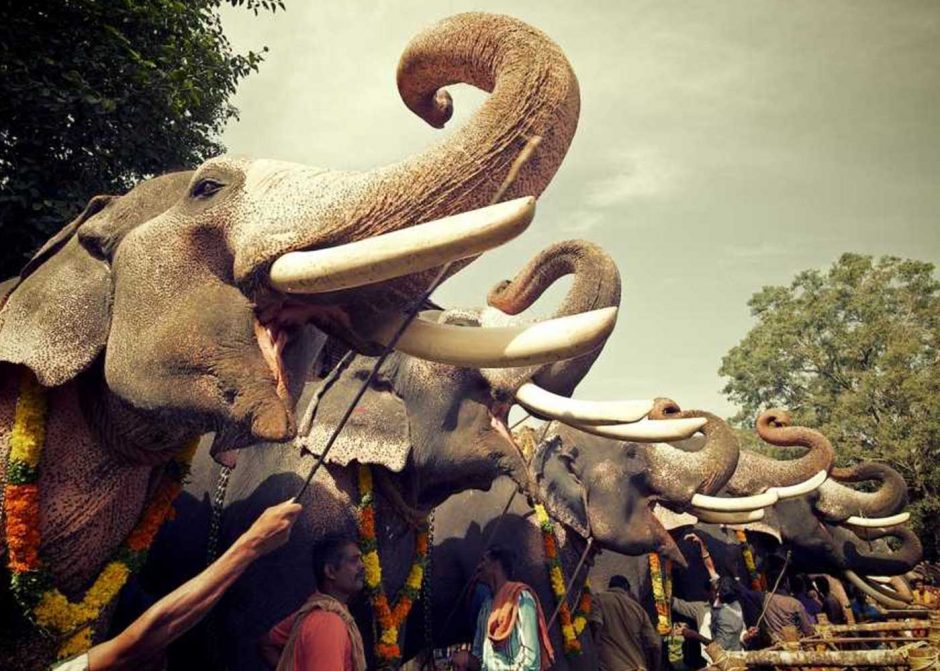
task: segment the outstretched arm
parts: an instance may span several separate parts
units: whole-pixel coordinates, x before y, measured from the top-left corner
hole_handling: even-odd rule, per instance
[[[255,559],[287,543],[292,525],[302,508],[299,504],[289,501],[267,509],[245,533],[218,559],[201,573],[164,597],[146,611],[126,629],[115,637],[91,648],[88,654],[88,669],[92,671],[132,668],[153,657],[202,619],[228,588],[247,568]]]
[[[702,559],[711,580],[716,582],[719,578],[719,575],[716,570],[712,559],[705,544],[699,536],[689,533],[684,538],[689,540],[698,546]]]

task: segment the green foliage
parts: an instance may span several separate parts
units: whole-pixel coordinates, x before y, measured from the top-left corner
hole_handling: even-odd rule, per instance
[[[141,178],[184,167],[191,167],[220,152],[219,133],[237,111],[227,102],[241,79],[257,68],[263,57],[259,53],[234,54],[222,31],[218,13],[224,0],[58,0],[54,2],[0,2],[0,240],[0,280],[15,275],[33,250],[77,214],[95,194],[123,192]],[[284,9],[280,0],[227,0],[229,4],[254,11]]]
[[[729,379],[723,392],[743,409],[733,420],[739,426],[752,426],[758,412],[771,406],[791,409],[795,423],[818,429],[831,440],[842,464],[865,460],[884,461],[899,471],[908,482],[914,521],[930,558],[940,555],[940,540],[934,532],[936,515],[940,510],[940,367],[937,348],[940,335],[940,288],[932,264],[886,256],[876,261],[869,256],[845,254],[825,273],[813,269],[799,274],[789,287],[765,287],[748,302],[757,324],[723,359],[719,373]]]

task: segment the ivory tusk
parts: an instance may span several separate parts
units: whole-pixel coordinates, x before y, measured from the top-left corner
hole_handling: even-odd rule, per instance
[[[846,569],[843,573],[853,585],[869,596],[888,608],[897,609],[904,609],[908,608],[908,604],[901,600],[890,598],[865,581],[853,571]]]
[[[694,509],[690,512],[704,522],[718,524],[745,524],[762,520],[764,517],[764,509],[753,510],[742,512],[720,512],[705,510]]]
[[[857,516],[850,516],[845,520],[845,524],[865,528],[890,527],[902,524],[909,520],[910,516],[910,512],[903,512],[892,516],[877,518],[868,518]]]
[[[500,368],[539,365],[577,357],[593,351],[602,345],[613,329],[617,316],[617,307],[608,307],[527,325],[504,327],[476,327],[437,323],[435,319],[440,311],[424,311],[409,326],[394,346],[397,350],[422,359],[463,367],[482,368]],[[396,323],[384,324],[372,337],[383,345],[390,341],[398,327]]]
[[[703,510],[725,512],[735,512],[752,511],[770,506],[777,502],[778,498],[777,494],[773,489],[760,494],[743,497],[718,497],[695,493],[690,501],[692,506]]]
[[[516,392],[515,399],[522,406],[533,413],[565,422],[594,425],[603,424],[631,423],[642,419],[653,410],[653,400],[619,401],[595,401],[577,400],[554,394],[530,382],[525,382]]]
[[[867,579],[873,582],[879,583],[883,585],[890,585],[891,581],[891,577],[881,576],[872,576],[868,575],[870,576],[865,576]]]
[[[593,425],[570,422],[570,426],[595,435],[622,440],[648,443],[653,442],[682,440],[688,438],[703,427],[707,422],[707,418],[679,418],[677,419],[651,420],[646,419],[631,423],[607,425]]]
[[[534,216],[535,198],[524,197],[379,235],[367,239],[322,249],[287,253],[275,260],[270,271],[270,284],[274,289],[289,293],[313,294],[352,288],[379,282],[441,266],[448,262],[469,258],[501,245],[517,236],[528,227]]]
[[[821,470],[810,478],[800,483],[788,486],[773,487],[771,489],[777,493],[779,501],[800,496],[811,492],[819,488],[826,480],[828,476],[826,470]]]

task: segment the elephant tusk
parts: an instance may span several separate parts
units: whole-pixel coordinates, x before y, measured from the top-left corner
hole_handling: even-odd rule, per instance
[[[690,512],[704,522],[718,524],[745,524],[762,520],[765,514],[763,509],[744,511],[746,512],[723,512],[694,509]]]
[[[888,608],[897,609],[904,609],[908,608],[908,604],[903,601],[889,597],[865,581],[853,571],[846,569],[844,574],[852,584],[864,593]]]
[[[885,585],[890,585],[891,581],[891,577],[881,576],[866,576],[867,579],[873,582],[879,583]]]
[[[682,440],[690,437],[707,423],[707,418],[679,418],[676,419],[650,420],[646,419],[631,423],[607,425],[592,425],[571,422],[569,426],[596,435],[621,440],[647,443],[665,441]]]
[[[617,316],[617,308],[609,307],[522,326],[500,327],[477,327],[438,323],[434,318],[442,313],[438,311],[424,311],[409,325],[395,345],[397,350],[422,359],[461,367],[480,368],[500,368],[539,365],[577,357],[592,351],[601,346],[613,330]],[[383,326],[371,337],[383,344],[388,344],[399,324],[389,323]]]
[[[520,386],[515,395],[516,402],[533,413],[562,421],[588,425],[630,423],[643,419],[653,408],[653,400],[621,401],[592,401],[578,400],[554,394],[529,381]]]
[[[800,483],[788,486],[773,487],[771,489],[777,493],[779,500],[784,500],[801,496],[816,490],[826,481],[828,475],[825,470],[821,470],[812,477]]]
[[[270,270],[270,285],[277,290],[289,293],[311,294],[329,292],[372,284],[441,266],[448,262],[469,258],[507,242],[525,230],[534,217],[535,198],[525,197],[402,229],[363,240],[324,249],[290,252],[276,259]]]
[[[737,512],[752,511],[767,507],[776,503],[778,499],[777,493],[772,489],[760,494],[742,497],[717,497],[697,493],[692,496],[691,505],[696,508],[708,511],[729,512]]]
[[[868,518],[857,516],[850,516],[845,520],[845,524],[865,528],[890,527],[905,523],[910,519],[910,512],[903,512],[892,516],[877,518]]]

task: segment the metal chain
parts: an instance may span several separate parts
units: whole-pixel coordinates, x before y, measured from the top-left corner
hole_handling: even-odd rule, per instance
[[[421,595],[424,618],[424,629],[425,647],[427,655],[427,663],[424,668],[436,671],[437,667],[434,657],[433,624],[431,578],[434,535],[434,510],[432,509],[428,516],[428,550],[425,565]]]
[[[225,497],[230,476],[233,469],[222,465],[218,476],[212,502],[208,537],[206,567],[217,559],[219,552],[221,525]]]

